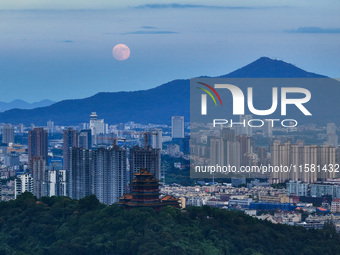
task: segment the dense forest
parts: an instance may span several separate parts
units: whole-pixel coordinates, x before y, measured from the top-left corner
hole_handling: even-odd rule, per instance
[[[107,206],[100,203],[94,195],[78,200],[74,200],[64,197],[44,197],[39,200],[30,193],[25,193],[15,200],[0,203],[0,254],[102,254],[163,254],[190,254],[194,255],[203,254],[239,254],[243,255],[278,254],[340,254],[340,239],[334,228],[330,226],[323,230],[307,230],[301,227],[294,227],[257,220],[240,212],[229,211],[207,207],[193,207],[182,210],[171,207],[166,207],[157,213],[150,208],[127,210],[117,205]]]

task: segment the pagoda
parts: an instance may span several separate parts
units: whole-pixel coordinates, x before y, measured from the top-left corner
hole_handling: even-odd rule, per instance
[[[131,181],[130,185],[131,191],[129,194],[125,194],[119,198],[119,202],[116,203],[122,205],[128,209],[138,207],[150,207],[156,210],[158,210],[165,206],[170,205],[179,208],[178,199],[170,195],[164,196],[161,200],[160,197],[159,180],[156,179],[153,174],[152,174],[146,169],[141,169],[140,171],[134,174],[135,178]]]

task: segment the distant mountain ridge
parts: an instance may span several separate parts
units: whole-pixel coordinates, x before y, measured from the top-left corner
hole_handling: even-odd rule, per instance
[[[190,97],[190,79],[175,80],[151,89],[129,92],[102,92],[88,98],[72,100],[64,100],[53,104],[49,106],[27,110],[13,109],[0,113],[0,122],[17,124],[22,123],[26,125],[33,123],[37,125],[46,125],[46,122],[51,119],[57,124],[62,125],[76,125],[83,122],[88,122],[90,113],[97,112],[99,118],[104,118],[106,123],[114,124],[123,122],[132,121],[145,124],[152,123],[170,123],[170,118],[177,115],[184,116],[186,121],[189,121],[190,111],[189,101]],[[233,72],[218,77],[226,78],[327,78],[325,76],[313,73],[307,72],[293,65],[280,60],[275,60],[265,57],[263,57]],[[335,102],[327,108],[327,104],[322,110],[316,103],[313,109],[313,120],[317,122],[324,118],[322,121],[331,121],[340,120],[340,113],[334,113],[334,107],[339,108],[337,97],[340,93],[340,87],[337,82],[337,85],[325,89],[313,88],[312,94],[325,102]],[[332,89],[332,93],[329,93],[328,89]]]
[[[295,66],[293,64],[287,63],[281,60],[274,60],[267,57],[262,57],[257,60],[249,64],[226,75],[219,76],[219,78],[327,78],[327,76],[322,75],[309,72]]]
[[[17,99],[10,102],[1,102],[0,100],[0,112],[6,111],[9,110],[16,108],[19,109],[33,109],[35,108],[48,106],[53,104],[57,102],[55,102],[47,99],[43,100],[37,102],[29,103],[23,100]]]

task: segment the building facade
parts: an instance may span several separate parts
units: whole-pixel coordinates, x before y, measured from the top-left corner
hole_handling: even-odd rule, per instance
[[[309,186],[308,183],[303,182],[299,181],[290,181],[286,183],[287,194],[290,196],[290,195],[303,196],[308,196],[308,190]]]
[[[10,124],[5,124],[2,129],[2,142],[5,143],[14,143],[14,127]]]
[[[37,156],[32,158],[32,162],[33,184],[33,194],[38,198],[48,195],[47,188],[46,164],[46,160],[41,157]]]
[[[108,148],[110,149],[101,148],[92,151],[91,188],[92,193],[96,195],[99,200],[103,203],[108,204],[112,204],[118,201],[118,198],[122,196],[126,192],[127,186],[127,153],[126,149],[118,147],[113,148]]]
[[[277,179],[281,182],[284,182],[288,180],[301,181],[309,183],[313,183],[317,181],[324,181],[329,178],[333,178],[337,177],[335,171],[331,171],[331,166],[335,166],[336,160],[336,148],[327,144],[322,146],[314,145],[306,145],[301,141],[299,141],[295,144],[291,144],[290,142],[282,143],[279,141],[274,141],[271,147],[271,165],[279,167],[287,167],[291,169],[291,171],[277,171],[272,173],[272,178]]]
[[[15,199],[20,195],[25,192],[29,192],[33,194],[33,178],[31,174],[27,173],[20,175],[18,175],[14,183],[15,186],[14,191],[14,197]]]
[[[161,158],[160,149],[154,149],[151,147],[143,148],[138,146],[134,146],[136,147],[131,148],[129,152],[130,175],[130,184],[134,177],[134,174],[140,171],[140,169],[144,168],[146,169],[158,179],[158,180],[161,179]]]
[[[73,199],[78,199],[82,198],[91,194],[91,167],[92,151],[81,148],[72,147],[74,148],[70,148],[69,157],[69,164],[68,169],[66,174],[67,178],[67,195]]]
[[[92,137],[91,130],[89,129],[84,129],[80,131],[78,137],[78,146],[81,148],[87,149],[91,149],[92,145]]]
[[[172,134],[172,138],[184,138],[184,116],[172,116],[172,120],[171,124],[172,130],[171,128]]]
[[[32,169],[33,163],[33,158],[35,158],[39,157],[40,159],[47,160],[48,146],[48,141],[47,134],[48,136],[47,130],[46,130],[42,128],[33,128],[35,129],[29,131],[28,136],[28,157],[29,165],[30,169]]]
[[[64,165],[64,169],[67,170],[69,169],[69,156],[70,148],[73,147],[78,147],[78,133],[77,131],[72,129],[73,128],[69,128],[63,131],[63,153]]]

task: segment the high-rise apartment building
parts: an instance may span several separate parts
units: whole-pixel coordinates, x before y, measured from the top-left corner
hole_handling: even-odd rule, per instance
[[[274,141],[274,142],[271,147],[271,156],[272,162],[271,160],[271,165],[276,166],[290,166],[290,156],[291,156],[290,152],[291,144],[287,142],[288,143],[281,144],[280,141]],[[276,172],[272,173],[272,178],[277,179],[281,182],[285,182],[285,181],[290,179],[290,173],[285,171],[274,171]]]
[[[47,122],[47,129],[49,133],[53,134],[54,132],[54,121],[50,120],[48,121]]]
[[[25,126],[21,123],[19,123],[18,127],[20,135],[21,134],[25,133],[24,132]]]
[[[5,143],[14,143],[14,127],[10,124],[5,124],[2,129],[2,142]]]
[[[17,196],[18,196],[25,192],[28,192],[33,193],[33,178],[31,174],[27,173],[20,175],[18,175],[14,183],[15,186],[14,191],[14,197],[16,200]]]
[[[241,135],[252,136],[252,127],[249,126],[248,123],[249,120],[252,119],[252,115],[240,115],[239,118],[239,123],[238,123],[235,125],[236,129],[236,135]]]
[[[258,156],[258,160],[260,165],[262,164],[263,165],[268,165],[267,148],[265,147],[257,147],[256,150],[256,152]]]
[[[67,193],[66,170],[58,169],[53,170],[49,169],[46,173],[47,185],[47,196],[67,196]]]
[[[269,137],[269,138],[273,136],[273,125],[272,121],[265,121],[264,126],[264,132],[265,136]]]
[[[29,161],[34,157],[41,157],[45,159],[47,159],[48,144],[47,135],[47,131],[42,128],[34,128],[33,130],[29,131],[28,136],[28,155]]]
[[[271,166],[285,167],[291,170],[289,171],[282,171],[282,170],[272,173],[272,177],[279,180],[280,182],[284,182],[288,180],[301,181],[308,183],[315,183],[317,180],[322,181],[327,179],[336,177],[335,172],[331,171],[330,167],[335,165],[335,149],[333,146],[325,145],[321,146],[313,145],[304,145],[302,141],[298,141],[297,144],[291,144],[287,142],[283,144],[279,141],[275,141],[271,146]]]
[[[67,196],[66,170],[63,169],[63,159],[59,158],[51,158],[48,160],[48,164],[45,175],[46,175],[47,189],[47,196]]]
[[[72,147],[69,152],[69,168],[66,173],[67,179],[67,195],[73,199],[78,199],[82,198],[91,194],[91,165],[92,151],[87,149]]]
[[[241,153],[240,142],[236,139],[235,130],[228,128],[223,128],[221,131],[220,137],[210,139],[210,165],[228,166],[228,165],[236,167],[236,169],[240,169],[241,157]]]
[[[104,119],[98,119],[96,112],[92,112],[90,116],[90,127],[93,138],[92,141],[92,145],[97,144],[97,136],[103,134],[105,134],[105,126]]]
[[[89,129],[84,129],[79,132],[78,139],[78,146],[81,148],[87,149],[91,149],[92,145],[92,139],[91,130]]]
[[[119,197],[120,197],[126,192],[127,184],[127,153],[126,149],[118,147],[105,149],[106,148],[101,148],[92,151],[92,157],[91,184],[91,189],[92,193],[96,195],[99,200],[103,203],[107,204],[111,204],[117,202]]]
[[[328,167],[327,168],[328,171],[321,171],[321,172],[318,176],[318,180],[323,181],[330,178],[334,178],[339,177],[339,172],[335,170],[336,166],[335,167],[336,161],[336,148],[332,146],[326,145],[322,145],[324,146],[320,146],[319,156],[320,162],[319,164],[324,167]]]
[[[32,158],[32,162],[33,184],[33,194],[38,198],[49,195],[48,194],[47,189],[47,185],[46,166],[46,160],[41,157],[37,156]]]
[[[126,149],[118,147],[112,148],[99,148],[95,150],[89,150],[82,148],[72,147],[70,150],[69,158],[70,166],[67,172],[67,195],[74,199],[78,199],[94,193],[102,203],[111,204],[118,201],[118,198],[126,192],[127,184],[127,153]]]
[[[151,143],[152,148],[157,149],[163,150],[162,149],[162,129],[155,128],[152,132],[155,134],[152,134],[152,145]]]
[[[224,160],[224,152],[222,144],[222,139],[220,138],[211,138],[210,141],[210,165],[214,166],[217,165],[221,165]]]
[[[69,169],[69,152],[71,147],[78,147],[78,133],[77,131],[72,129],[73,128],[69,128],[63,131],[63,157],[64,169],[67,170]]]
[[[172,129],[172,138],[184,138],[184,116],[172,116],[172,121],[171,125]]]
[[[46,164],[48,149],[48,141],[47,130],[46,130],[42,128],[33,128],[35,129],[29,131],[28,136],[28,159],[29,167],[31,171],[32,174],[33,172],[33,178],[35,178],[33,170],[33,166],[34,160],[43,160]]]
[[[143,168],[147,169],[148,171],[154,175],[157,179],[161,179],[161,158],[160,149],[153,149],[152,147],[148,146],[147,148],[143,148],[138,146],[134,146],[136,147],[131,148],[129,152],[130,174],[130,182],[134,179],[134,174],[138,172]]]
[[[333,123],[327,123],[327,144],[332,146],[337,147],[338,145],[338,135],[336,133],[336,125]]]
[[[254,144],[253,146],[253,141],[250,136],[244,135],[240,135],[238,136],[237,137],[237,141],[239,142],[240,146],[240,155],[241,165],[244,166],[249,165],[249,159],[248,159],[251,154],[253,154],[253,150]]]

